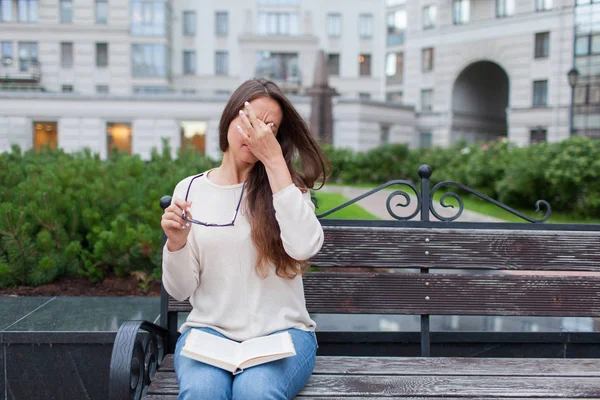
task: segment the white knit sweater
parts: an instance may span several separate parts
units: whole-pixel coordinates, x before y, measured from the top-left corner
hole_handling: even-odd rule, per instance
[[[162,279],[165,289],[173,298],[182,301],[189,297],[193,309],[178,331],[182,333],[189,327],[210,327],[233,340],[241,341],[289,328],[297,328],[308,331],[315,331],[316,325],[306,310],[302,279],[300,275],[290,280],[276,275],[272,266],[267,278],[262,278],[254,271],[257,252],[250,236],[250,226],[244,211],[244,200],[233,227],[209,227],[193,224],[186,244],[180,251],[170,252],[164,245],[163,254]],[[315,215],[309,192],[303,193],[292,184],[273,195],[275,213],[281,232],[281,237],[285,251],[294,259],[302,260],[310,258],[320,250],[323,242],[323,230]],[[241,193],[242,184],[230,185],[218,185],[210,181],[205,175],[194,180],[188,198],[192,202],[191,213],[194,219],[210,223],[226,224],[231,222]],[[183,199],[192,177],[187,177],[176,186],[173,197]]]

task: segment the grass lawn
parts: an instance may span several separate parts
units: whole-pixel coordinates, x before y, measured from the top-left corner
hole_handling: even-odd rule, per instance
[[[371,214],[355,203],[331,214],[324,218],[331,219],[348,219],[371,220],[378,220],[379,218]],[[332,209],[350,200],[338,193],[326,193],[319,191],[315,193],[317,199],[318,207],[315,211],[318,215]]]
[[[469,195],[460,189],[456,188],[455,192],[461,197],[464,203],[465,210],[477,212],[486,215],[501,219],[508,222],[525,222],[527,221],[502,209],[491,203],[485,201],[474,196]],[[577,216],[573,216],[568,213],[563,213],[553,208],[550,218],[545,223],[587,223],[600,224],[600,218],[582,218]],[[545,211],[543,208],[539,213],[534,213],[535,208],[535,204],[532,204],[530,209],[522,209],[516,208],[516,210],[532,218],[540,218],[544,215]],[[360,184],[345,185],[346,186],[368,189],[373,189],[378,185]],[[448,204],[458,207],[458,202],[449,197],[446,200]],[[444,193],[440,190],[434,195],[434,200],[438,201]],[[392,189],[399,189],[404,187],[396,185],[389,188]],[[341,186],[333,183],[327,183],[327,186]],[[409,194],[413,192],[404,186]],[[549,202],[552,207],[552,201]],[[442,208],[439,205],[437,209]],[[419,183],[417,186],[420,189]]]

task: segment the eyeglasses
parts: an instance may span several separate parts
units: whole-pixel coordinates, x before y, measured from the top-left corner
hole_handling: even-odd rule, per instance
[[[185,216],[185,211],[182,212],[182,219],[189,222],[200,225],[208,227],[223,227],[234,226],[235,221],[237,217],[243,196],[245,185],[245,181],[242,186],[242,190],[240,196],[233,218],[231,222],[227,224],[222,224],[208,223],[193,219]],[[205,174],[199,174],[191,180],[186,192],[185,201],[187,202],[191,186],[194,180],[203,176]]]

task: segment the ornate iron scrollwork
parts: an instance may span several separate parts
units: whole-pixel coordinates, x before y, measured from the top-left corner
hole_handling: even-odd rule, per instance
[[[454,208],[454,206],[446,203],[446,199],[449,197],[453,198],[459,202],[459,208],[456,214],[450,217],[442,217],[435,209],[434,203],[433,201],[435,192],[439,189],[446,186],[451,186],[459,188],[499,207],[521,218],[533,223],[540,223],[545,221],[550,217],[551,211],[551,206],[546,200],[538,200],[536,203],[536,213],[540,211],[540,206],[544,206],[546,209],[546,213],[542,218],[536,219],[531,218],[510,207],[491,198],[465,185],[456,182],[448,181],[444,181],[435,185],[430,192],[429,204],[429,208],[432,214],[438,219],[442,221],[449,222],[458,219],[464,210],[464,203],[461,197],[457,194],[453,192],[448,192],[442,195],[440,199],[440,206],[447,208]]]
[[[140,400],[144,392],[145,388],[149,386],[153,377],[165,356],[168,331],[162,327],[146,321],[126,321],[120,327],[114,342],[110,368],[109,395],[109,400]]]
[[[335,212],[361,200],[392,185],[406,185],[414,192],[417,200],[417,206],[414,212],[407,216],[400,216],[394,212],[394,207],[408,207],[411,203],[411,196],[406,192],[402,190],[397,190],[389,194],[386,203],[386,207],[388,212],[394,219],[406,221],[412,219],[422,211],[426,215],[421,215],[421,221],[429,221],[429,212],[440,221],[449,222],[456,220],[461,216],[464,210],[464,202],[459,194],[452,192],[448,192],[443,194],[440,199],[440,205],[445,208],[454,208],[454,206],[447,203],[447,198],[454,198],[458,203],[458,209],[454,215],[449,217],[445,217],[439,214],[434,205],[434,196],[437,190],[443,187],[450,186],[456,187],[495,205],[512,214],[532,223],[541,223],[547,220],[551,214],[551,206],[546,200],[537,200],[535,213],[540,211],[542,205],[547,210],[543,217],[536,219],[528,216],[461,183],[450,181],[446,181],[438,183],[429,191],[429,181],[432,171],[431,167],[427,165],[421,165],[418,171],[421,178],[422,193],[412,182],[404,180],[393,180],[379,186],[359,196],[323,213],[317,215],[318,218],[323,218]],[[402,196],[406,202],[394,204],[393,199],[397,196]],[[316,198],[313,199],[316,205]]]
[[[392,180],[357,197],[344,203],[343,204],[316,216],[319,218],[323,218],[337,211],[361,200],[392,185],[405,185],[410,187],[415,194],[417,201],[417,205],[415,210],[410,216],[401,216],[395,213],[393,209],[394,206],[407,207],[411,205],[411,196],[406,192],[401,190],[397,190],[389,194],[386,203],[386,207],[390,215],[397,220],[409,220],[416,216],[419,213],[422,200],[421,195],[416,186],[412,182],[403,180]],[[393,206],[393,199],[397,196],[401,196],[406,200],[406,204],[398,203]]]

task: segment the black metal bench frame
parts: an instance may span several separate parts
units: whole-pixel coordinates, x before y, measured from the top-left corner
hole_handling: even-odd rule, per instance
[[[373,221],[321,220],[326,235],[323,249],[311,262],[321,270],[308,273],[304,279],[307,307],[311,313],[364,313],[421,315],[421,358],[341,357],[318,357],[315,373],[300,396],[315,398],[365,397],[438,398],[600,398],[600,358],[588,359],[536,360],[521,358],[500,359],[444,358],[431,357],[430,315],[494,315],[599,317],[600,313],[600,276],[543,276],[530,274],[526,271],[600,272],[600,225],[560,224],[540,224],[550,217],[550,205],[542,199],[536,203],[536,209],[545,208],[545,216],[535,220],[457,182],[441,182],[430,189],[431,168],[423,165],[419,170],[421,181],[420,192],[412,182],[401,180],[391,181],[327,212],[317,215],[321,218],[392,185],[408,186],[417,204],[413,213],[405,218],[394,213],[394,206],[411,206],[411,198],[405,190],[395,190],[387,198],[387,210],[397,221]],[[192,309],[188,301],[177,302],[162,289],[160,326],[144,321],[127,321],[119,328],[113,350],[110,375],[110,399],[175,399],[177,391],[172,362],[172,356],[177,338],[177,314]],[[474,223],[452,222],[462,214],[464,207],[459,194],[445,193],[439,202],[444,207],[449,196],[460,204],[453,217],[444,217],[436,211],[433,199],[436,190],[449,187],[459,188],[523,218],[532,223]],[[442,274],[429,272],[438,269],[492,272],[504,270],[506,274]],[[400,269],[416,269],[418,274],[394,273]],[[163,208],[170,204],[170,196],[160,200]],[[594,332],[592,341],[600,345],[598,334]],[[355,269],[351,272],[334,270],[340,267]],[[571,389],[562,391],[557,385],[568,385]],[[420,221],[407,221],[420,213]],[[404,204],[394,204],[399,197],[404,198]],[[430,221],[430,214],[441,221]],[[470,384],[471,390],[460,390]],[[339,393],[331,392],[333,386]]]

